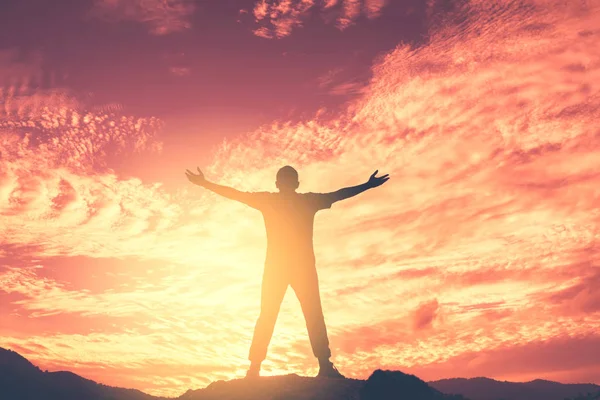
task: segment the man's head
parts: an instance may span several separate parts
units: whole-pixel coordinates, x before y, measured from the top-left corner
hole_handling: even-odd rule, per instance
[[[298,173],[293,167],[289,166],[284,166],[277,172],[276,179],[276,184],[277,188],[281,191],[294,191],[298,188],[299,184],[298,177]]]

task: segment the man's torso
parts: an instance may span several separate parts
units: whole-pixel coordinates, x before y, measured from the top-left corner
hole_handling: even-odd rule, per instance
[[[314,218],[317,211],[326,208],[330,208],[333,201],[331,195],[318,193],[278,193],[261,192],[252,194],[253,198],[251,206],[261,211],[264,219],[267,237],[267,263],[314,263],[313,236]]]

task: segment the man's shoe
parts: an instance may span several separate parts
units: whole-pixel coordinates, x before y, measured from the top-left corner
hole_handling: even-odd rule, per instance
[[[326,361],[328,362],[322,363],[320,364],[320,368],[317,377],[338,378],[344,379],[345,378],[330,361]]]

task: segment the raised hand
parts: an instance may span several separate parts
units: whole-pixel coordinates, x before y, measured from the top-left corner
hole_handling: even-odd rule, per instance
[[[389,180],[389,174],[384,175],[379,177],[375,177],[378,172],[378,170],[376,170],[370,177],[367,183],[367,185],[371,188],[377,187]]]
[[[204,175],[201,170],[197,166],[198,173],[197,175],[186,169],[186,175],[189,181],[196,185],[203,186],[203,185],[206,181]]]

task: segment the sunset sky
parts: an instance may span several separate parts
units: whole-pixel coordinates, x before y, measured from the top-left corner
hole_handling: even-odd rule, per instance
[[[104,384],[136,388],[152,394],[175,396],[217,380],[242,377],[248,367],[248,351],[259,308],[266,239],[261,213],[188,183],[184,171],[200,167],[209,180],[247,191],[273,191],[276,171],[287,163],[300,171],[300,192],[326,192],[365,182],[374,170],[392,175],[388,183],[316,214],[314,242],[323,306],[335,364],[345,376],[365,379],[377,368],[401,370],[426,380],[480,376],[517,381],[540,378],[566,382],[600,382],[600,0],[83,0],[79,1],[3,0],[0,6],[0,347],[15,350],[43,369],[71,371]],[[282,306],[262,374],[316,374],[319,365],[312,354],[299,303],[290,289]]]

